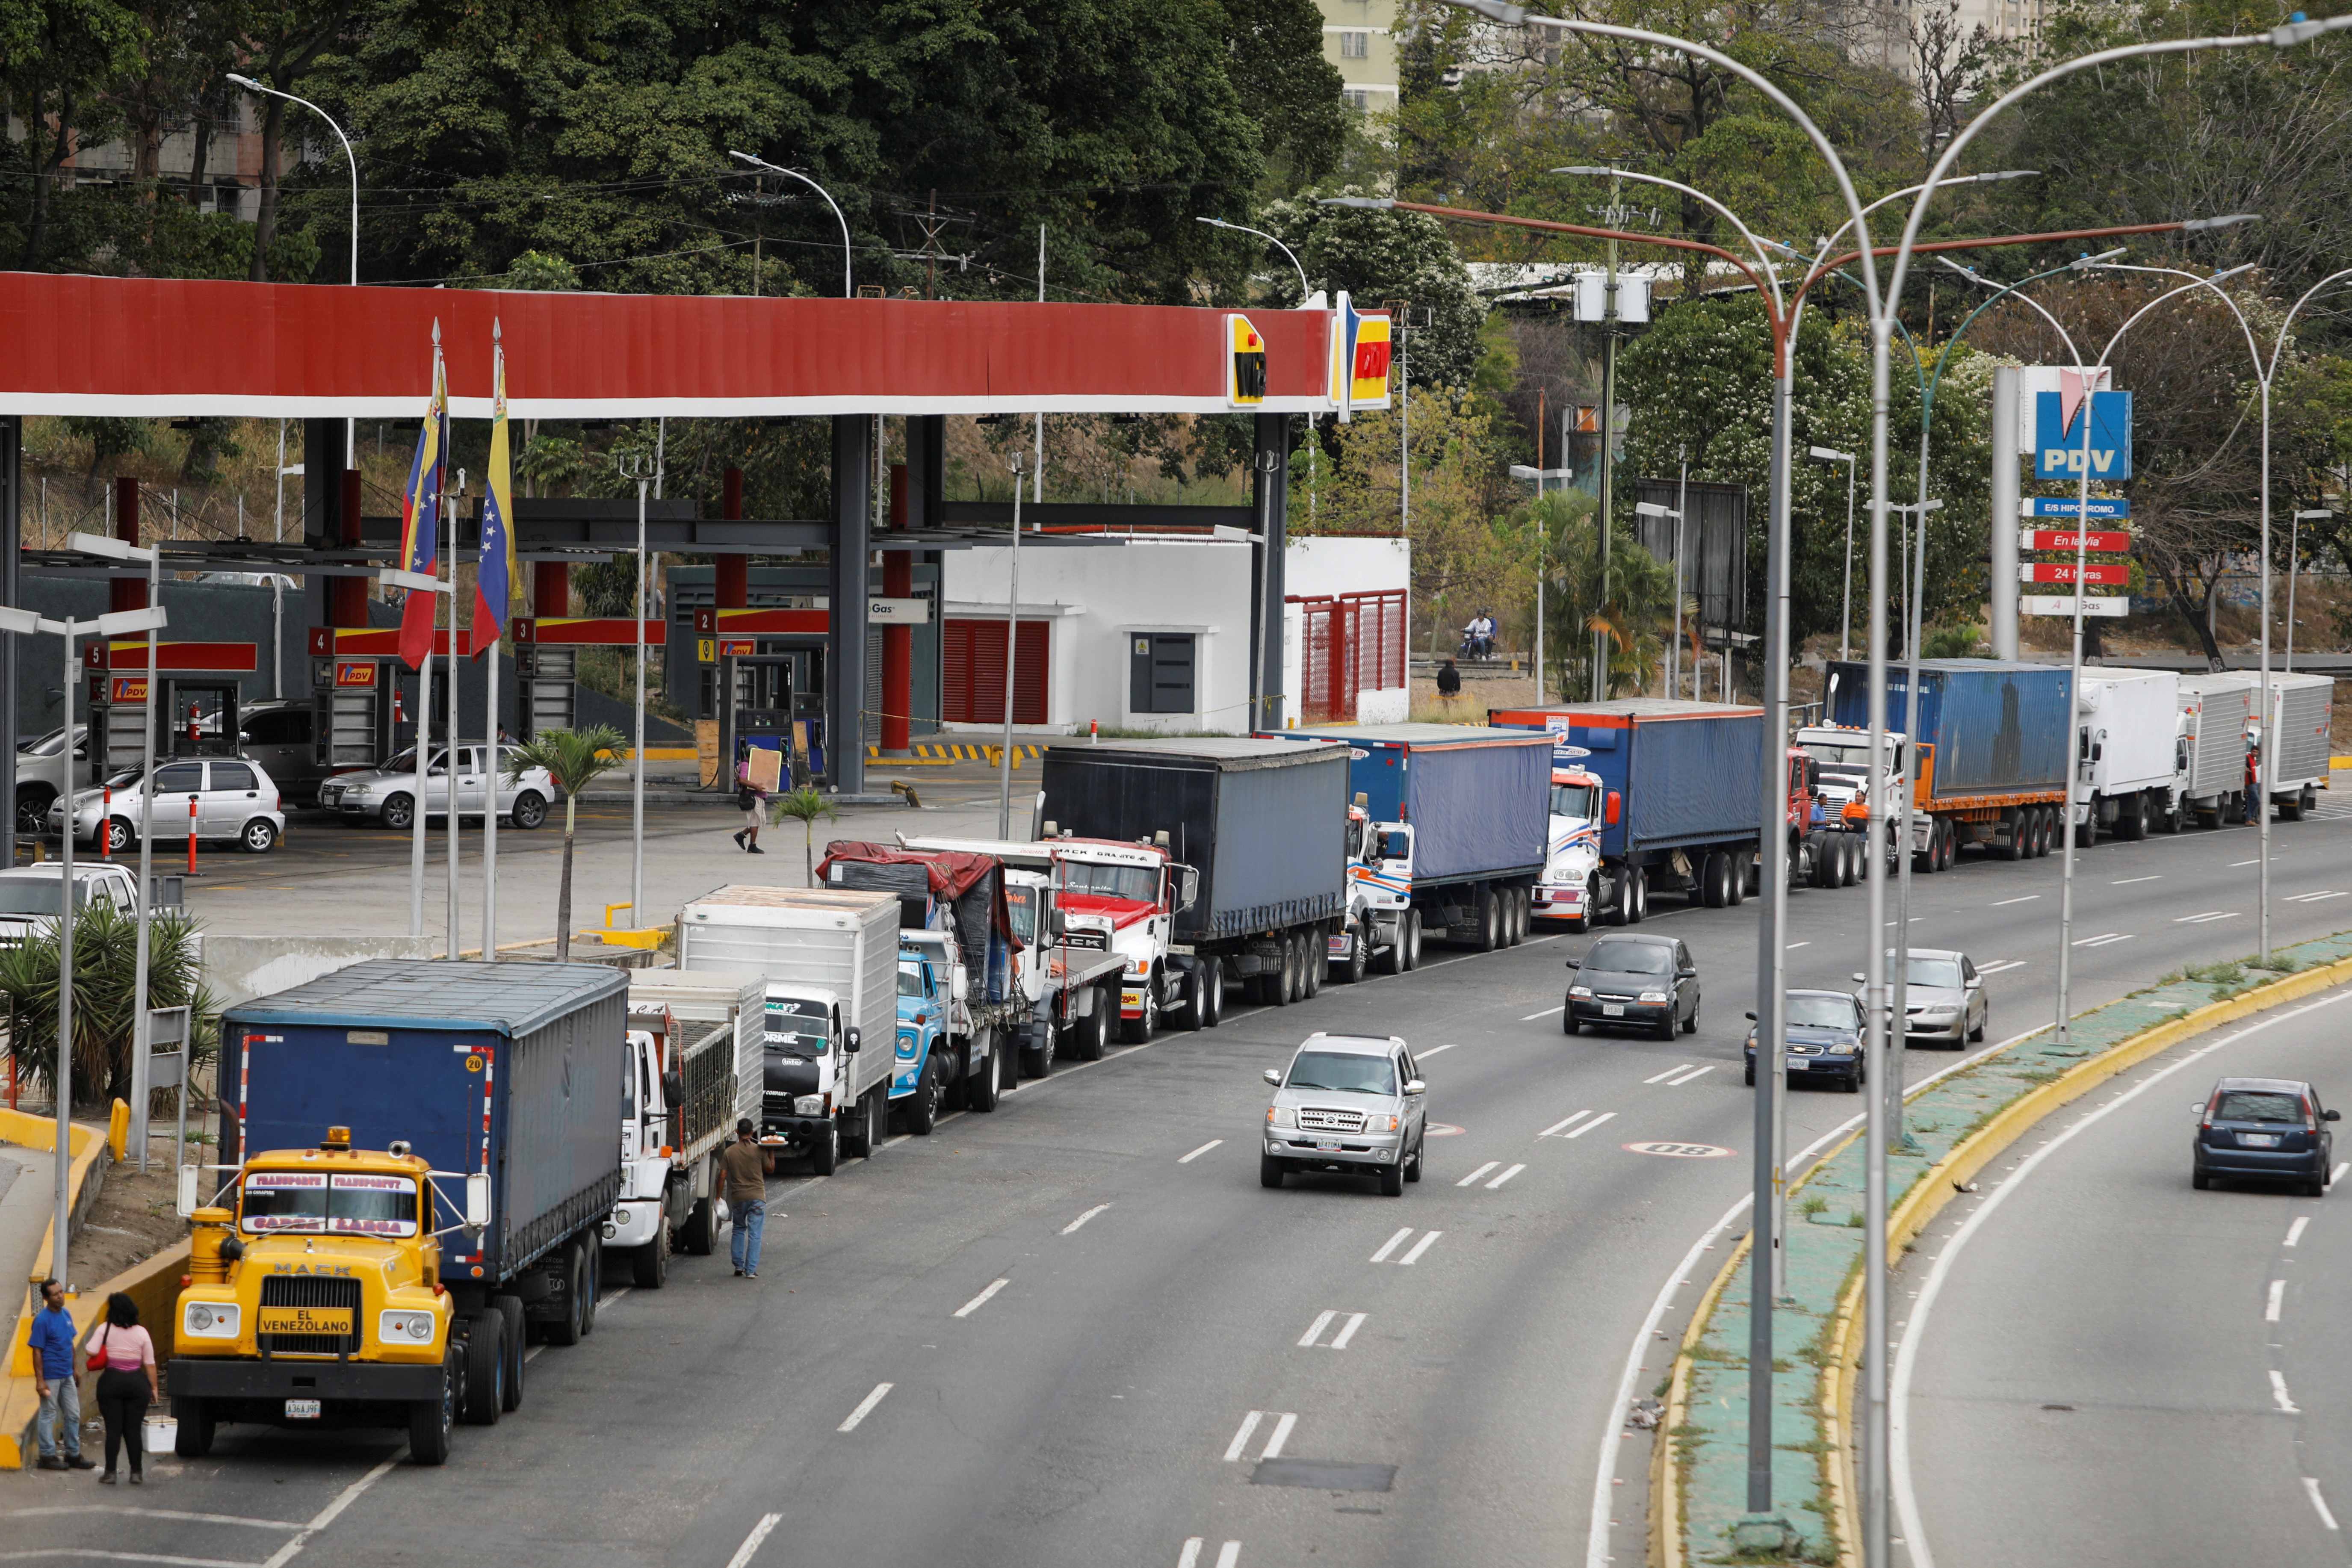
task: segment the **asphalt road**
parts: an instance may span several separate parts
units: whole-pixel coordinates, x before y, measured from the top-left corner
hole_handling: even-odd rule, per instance
[[[1910,1462],[1902,1470],[1913,1508],[1896,1529],[1910,1563],[2338,1563],[2351,1557],[2340,1524],[2352,1515],[2352,1370],[2342,1356],[2341,1304],[2352,1284],[2351,1183],[2317,1200],[2282,1185],[2224,1182],[2202,1193],[2189,1185],[2192,1111],[2223,1075],[2309,1079],[2327,1104],[2352,1094],[2342,1050],[2352,986],[2179,1046],[2126,1075],[2041,1130],[1930,1231],[1903,1271],[1895,1300],[1930,1310],[1897,1335],[1916,1340],[1895,1364]]]
[[[1241,1565],[1575,1562],[1584,1551],[1603,1444],[1615,1455],[1608,1552],[1639,1560],[1647,1436],[1619,1436],[1618,1382],[1659,1287],[1746,1187],[1751,1100],[1738,1076],[1757,945],[1754,903],[1726,911],[1654,908],[1653,925],[1691,943],[1707,984],[1699,1033],[1670,1041],[1559,1033],[1569,935],[1325,992],[1297,1009],[1234,1008],[1218,1031],[1172,1035],[1021,1087],[992,1117],[960,1116],[826,1179],[777,1177],[760,1281],[734,1279],[722,1258],[681,1260],[667,1290],[610,1295],[589,1342],[536,1353],[525,1407],[493,1428],[464,1428],[445,1469],[405,1467],[390,1436],[228,1429],[205,1461],[157,1460],[150,1487],[94,1492],[84,1477],[0,1477],[0,1531],[12,1552],[134,1553],[226,1563],[425,1562],[493,1550],[509,1559],[746,1567],[778,1563]],[[1274,1193],[1256,1184],[1259,1076],[1313,1028],[1402,1033],[1424,1060],[1433,1122],[1425,1181],[1385,1200],[1368,1183],[1307,1177]],[[2078,949],[2076,1005],[2094,1005],[2178,966],[2252,948],[2251,830],[2098,846],[2078,873]],[[1966,948],[1993,973],[1992,1040],[2049,1019],[2059,860],[1978,863],[1916,879],[1915,941]],[[2346,824],[2333,818],[2276,826],[2279,941],[2334,930],[2352,884]],[[1789,983],[1840,986],[1864,952],[1864,892],[1792,893]],[[1792,1149],[1852,1118],[1857,1098],[1801,1089],[1790,1100]],[[1709,1144],[1727,1157],[1659,1157],[1628,1144]],[[1954,1060],[1916,1051],[1915,1076]]]

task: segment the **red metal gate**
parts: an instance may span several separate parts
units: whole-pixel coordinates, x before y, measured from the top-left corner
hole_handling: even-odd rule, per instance
[[[1406,590],[1361,592],[1326,597],[1292,596],[1288,601],[1302,607],[1302,683],[1300,721],[1311,724],[1353,721],[1357,716],[1357,695],[1361,690],[1399,689],[1406,685]]]

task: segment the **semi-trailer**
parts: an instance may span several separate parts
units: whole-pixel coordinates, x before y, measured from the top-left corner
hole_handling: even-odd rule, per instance
[[[1391,974],[1414,967],[1422,941],[1435,936],[1485,952],[1523,941],[1529,928],[1531,890],[1545,864],[1553,741],[1549,735],[1520,729],[1406,723],[1291,730],[1261,738],[1308,741],[1343,750],[1349,759],[1349,789],[1366,819],[1349,826],[1349,900],[1345,924],[1328,938],[1326,958],[1333,976],[1360,980],[1375,956]]]
[[[405,1431],[416,1463],[443,1463],[457,1420],[487,1425],[521,1403],[525,1323],[568,1345],[593,1330],[602,1226],[620,1194],[626,975],[603,965],[375,961],[226,1009],[221,1026],[226,1082],[217,1142],[226,1164],[181,1167],[181,1205],[192,1220],[191,1253],[167,1369],[182,1457],[204,1456],[224,1421],[306,1428],[388,1426]]]

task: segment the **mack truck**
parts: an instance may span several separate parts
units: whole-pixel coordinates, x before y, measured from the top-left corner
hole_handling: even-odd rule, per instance
[[[625,1187],[602,1233],[606,1251],[626,1254],[636,1287],[663,1288],[672,1250],[707,1257],[716,1249],[720,1152],[734,1137],[737,1120],[759,1117],[763,1089],[764,977],[756,973],[662,969],[628,971],[628,1058],[625,1071],[622,1143]]]
[[[815,1174],[833,1175],[842,1156],[866,1157],[887,1142],[889,1112],[905,1071],[897,1050],[878,1048],[878,1042],[898,1040],[898,900],[886,892],[729,885],[683,905],[678,915],[677,949],[680,969],[757,973],[765,977],[763,1087],[758,1121],[760,1142],[782,1155],[807,1157]]]
[[[620,1194],[625,974],[604,965],[372,961],[226,1010],[220,1026],[226,1066],[217,1145],[226,1163],[179,1168],[179,1205],[193,1225],[187,1279],[175,1305],[168,1374],[181,1457],[203,1457],[229,1421],[299,1428],[389,1427],[404,1432],[415,1463],[444,1463],[458,1421],[488,1426],[522,1402],[526,1326],[557,1345],[573,1344],[593,1329],[603,1225]]]
[[[1346,982],[1360,981],[1375,955],[1387,973],[1400,973],[1417,966],[1422,942],[1435,936],[1481,952],[1521,942],[1529,930],[1531,889],[1545,865],[1552,742],[1548,735],[1517,729],[1406,723],[1292,730],[1278,737],[1329,743],[1349,757],[1349,786],[1365,821],[1349,825],[1349,907],[1345,924],[1327,940],[1330,973]]]
[[[1214,1026],[1222,1016],[1225,981],[1237,979],[1251,1000],[1281,1006],[1316,994],[1326,971],[1328,942],[1348,921],[1349,756],[1336,745],[1258,737],[1208,738],[1052,745],[1042,758],[1040,814],[1047,838],[1093,842],[1094,865],[1057,857],[1060,904],[1072,932],[1097,929],[1127,961],[1119,997],[1123,1037],[1134,1044],[1149,1038],[1165,1016],[1189,1030]]]

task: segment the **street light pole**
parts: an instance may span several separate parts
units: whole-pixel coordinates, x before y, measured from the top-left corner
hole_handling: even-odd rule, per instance
[[[1303,308],[1310,293],[1304,270],[1294,252],[1277,237],[1266,232],[1209,216],[1196,216],[1196,222],[1222,229],[1246,234],[1265,240],[1283,252],[1297,272],[1300,289],[1300,303]]]
[[[844,298],[853,298],[855,294],[853,279],[851,238],[845,216],[830,194],[810,177],[796,171],[779,166],[749,153],[739,151],[730,151],[730,156],[750,166],[793,179],[815,191],[833,210],[841,228],[845,252]]]
[[[633,609],[635,674],[633,752],[631,917],[639,927],[645,925],[644,887],[645,725],[646,696],[644,621],[648,592],[648,565],[646,534],[646,506],[651,473],[642,454],[619,458],[616,464],[624,477],[635,477],[638,492],[635,588]]]
[[[1853,574],[1853,517],[1856,462],[1856,455],[1814,445],[1809,448],[1809,455],[1813,458],[1828,462],[1843,462],[1848,467],[1849,476],[1845,547],[1842,598],[1841,636],[1841,661],[1850,661],[1851,593]]]
[[[1011,775],[1013,756],[1018,626],[1018,546],[1021,531],[1023,454],[1017,447],[1010,450],[1007,464],[1013,478],[1013,513],[1009,571],[1003,746],[1000,757],[1000,840],[1011,839]]]
[[[251,92],[278,97],[303,106],[320,117],[337,136],[344,151],[351,172],[350,247],[349,284],[356,288],[359,280],[359,180],[356,161],[349,138],[333,118],[310,100],[266,85],[251,78],[236,73],[226,73],[226,79]],[[356,467],[355,418],[346,418],[346,461]],[[283,467],[282,426],[279,461]],[[312,460],[312,454],[305,453],[306,465]]]

